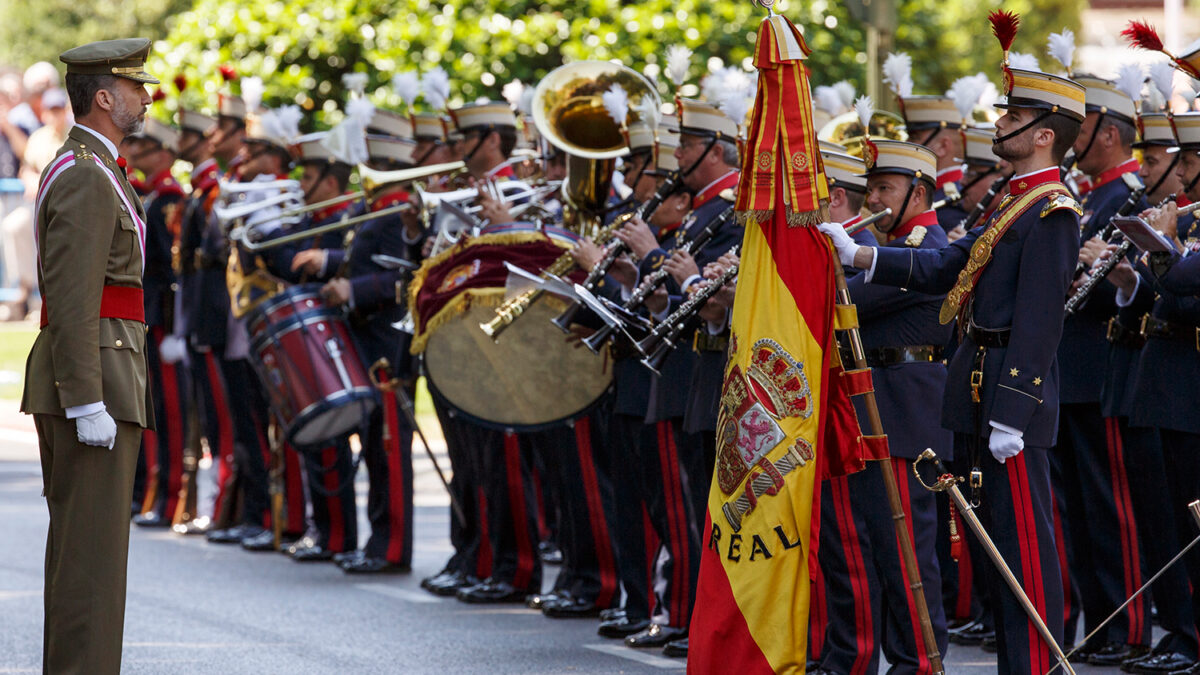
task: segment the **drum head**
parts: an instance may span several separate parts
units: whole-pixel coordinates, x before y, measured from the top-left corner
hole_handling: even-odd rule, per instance
[[[567,343],[567,336],[550,322],[565,308],[565,303],[552,296],[544,296],[535,302],[493,342],[478,326],[495,317],[495,307],[475,306],[441,326],[431,335],[424,352],[426,371],[432,385],[450,404],[486,426],[527,431],[547,426],[578,416],[599,400],[611,383],[612,369],[607,357],[595,354],[577,343]]]

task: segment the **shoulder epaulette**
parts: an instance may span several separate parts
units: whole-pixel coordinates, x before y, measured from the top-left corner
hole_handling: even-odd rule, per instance
[[[718,197],[725,201],[729,202],[731,204],[735,202],[737,198],[735,190],[731,188],[727,188],[718,193]]]
[[[927,228],[923,226],[915,226],[906,238],[904,244],[906,246],[915,248],[921,245],[927,233]]]
[[[1082,208],[1078,202],[1068,194],[1064,193],[1060,193],[1052,198],[1042,210],[1040,216],[1044,218],[1051,213],[1057,210],[1064,209],[1068,209],[1074,212],[1079,216],[1082,216],[1083,212]]]
[[[92,160],[94,156],[90,150],[85,147],[81,147],[74,150],[74,155],[77,160]]]

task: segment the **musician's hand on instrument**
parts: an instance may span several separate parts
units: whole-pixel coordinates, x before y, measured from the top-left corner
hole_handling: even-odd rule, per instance
[[[965,236],[966,232],[965,228],[961,226],[955,226],[946,233],[949,242],[952,243]]]
[[[480,209],[479,214],[480,218],[486,220],[493,225],[514,222],[507,204],[494,196],[496,188],[493,184],[479,184],[477,203]]]
[[[327,256],[327,252],[323,249],[308,249],[299,252],[292,258],[291,269],[293,272],[302,271],[308,274],[319,274],[325,266]]]
[[[740,264],[740,256],[735,251],[727,251],[718,258],[717,262],[722,268],[722,273],[726,270],[730,269]]]
[[[711,280],[717,278],[723,274],[726,268],[722,265],[720,260],[706,264],[701,274],[703,278]]]
[[[1079,259],[1086,267],[1090,268],[1099,256],[1107,247],[1106,242],[1098,237],[1093,237],[1082,244],[1079,254]]]
[[[728,308],[717,299],[720,294],[718,291],[718,296],[709,299],[698,312],[701,319],[709,323],[716,324],[723,324],[727,316]]]
[[[325,299],[327,304],[331,306],[339,306],[349,302],[351,295],[351,285],[349,280],[345,278],[339,277],[328,282],[321,290],[321,294]]]
[[[585,238],[580,240],[576,247],[569,252],[579,268],[585,270],[591,270],[600,260],[604,254],[603,248],[596,245],[591,239]]]
[[[658,247],[658,243],[648,225],[640,218],[635,216],[614,233],[615,237],[623,243],[640,259],[644,258],[652,251]]]
[[[1022,437],[1004,430],[993,427],[989,439],[989,450],[995,459],[1002,464],[1008,459],[1014,457],[1022,451],[1024,446]]]
[[[566,342],[577,349],[583,346],[582,340],[595,332],[593,329],[579,324],[571,324],[568,331],[570,331],[566,337]]]
[[[646,307],[652,314],[656,315],[660,314],[669,307],[669,298],[665,286],[660,285],[654,292],[647,297],[644,303]]]
[[[1174,242],[1178,251],[1184,250],[1182,244],[1178,239],[1178,206],[1173,202],[1168,202],[1163,208],[1150,210],[1149,218],[1143,215],[1143,219],[1155,229]]]
[[[1091,276],[1089,267],[1089,269],[1078,276],[1073,280],[1067,294],[1069,298],[1075,296],[1083,285],[1088,282]]]
[[[676,250],[664,263],[664,267],[676,282],[682,285],[685,280],[695,275],[699,275],[700,270],[694,258],[688,253],[681,250]]]
[[[435,244],[436,237],[430,235],[425,241],[422,246],[422,258],[428,258],[432,254],[433,248]]]
[[[1109,274],[1108,279],[1120,289],[1122,290],[1125,297],[1131,297],[1136,290],[1137,286],[1137,275],[1129,261],[1126,259],[1117,264]]]
[[[725,309],[732,308],[736,291],[736,277],[722,286],[708,302],[707,304],[714,304]]]
[[[609,275],[613,277],[616,281],[626,288],[632,290],[637,282],[637,268],[627,256],[620,256],[614,262],[609,271]]]

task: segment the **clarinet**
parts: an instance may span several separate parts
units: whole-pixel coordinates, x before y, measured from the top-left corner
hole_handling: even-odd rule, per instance
[[[988,190],[975,206],[970,213],[959,222],[957,226],[967,231],[972,230],[983,216],[987,206],[1007,183],[1010,179],[1012,175],[1001,175],[990,185]]]
[[[668,176],[652,197],[639,207],[621,215],[605,228],[605,232],[613,233],[627,222],[636,217],[645,219],[652,215],[666,197],[673,192],[681,179],[681,172],[675,171]],[[608,272],[617,259],[629,250],[623,242],[617,241],[608,246],[600,260],[594,265],[581,285],[591,291]],[[571,302],[561,314],[551,321],[565,333],[570,333],[570,325],[583,304],[577,300]]]
[[[1132,247],[1132,242],[1127,237],[1113,252],[1111,256],[1092,271],[1090,278],[1081,284],[1076,294],[1067,300],[1064,307],[1066,316],[1070,316],[1077,312],[1098,284],[1102,281],[1118,266],[1120,262]],[[1154,208],[1160,208],[1175,200],[1176,194],[1171,194]]]
[[[1136,176],[1130,173],[1122,174],[1122,179],[1130,189],[1130,193],[1127,199],[1104,227],[1095,235],[1106,242],[1110,239],[1115,228],[1114,219],[1128,216],[1138,204],[1147,189]],[[1087,271],[1087,265],[1081,261],[1077,263],[1073,279]]]
[[[635,289],[629,298],[622,304],[622,308],[632,312],[642,305],[647,297],[651,294],[667,280],[669,273],[664,265],[655,270],[639,285]],[[721,215],[714,219],[695,237],[687,241],[679,250],[692,256],[703,247],[721,227],[734,216],[734,208],[728,208]],[[616,329],[615,325],[605,325],[582,341],[593,353],[598,353],[600,348]]]
[[[646,356],[640,361],[654,373],[661,375],[660,368],[667,354],[675,347],[675,343],[683,332],[692,318],[696,316],[705,303],[719,292],[723,286],[738,276],[739,264],[729,268],[720,276],[688,298],[673,312],[653,327],[647,337],[636,343],[637,350]],[[739,246],[733,246],[729,252],[736,254]]]

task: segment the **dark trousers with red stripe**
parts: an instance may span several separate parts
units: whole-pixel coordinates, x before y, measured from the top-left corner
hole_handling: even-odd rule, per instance
[[[363,440],[363,459],[368,471],[368,485],[367,516],[372,531],[363,549],[367,555],[385,559],[392,564],[411,566],[413,539],[413,482],[412,459],[413,430],[400,411],[400,402],[395,392],[381,392],[385,402],[371,414]]]
[[[455,411],[434,393],[433,403],[443,434],[452,471],[449,489],[464,512],[465,521],[461,521],[452,512],[450,524],[450,540],[455,552],[445,566],[444,571],[456,571],[481,578],[487,578],[491,572],[490,544],[485,534],[486,514],[483,486],[483,455],[481,449],[487,444],[479,442],[481,436],[491,435],[498,439],[499,432],[486,430],[461,419]],[[489,446],[494,450],[500,442],[496,441]]]
[[[987,450],[987,438],[978,438],[983,485],[980,506],[977,511],[983,526],[1057,642],[1062,645],[1063,627],[1063,585],[1060,577],[1053,523],[1049,460],[1050,450],[1027,446],[1021,453],[1000,465]],[[1057,662],[1016,598],[990,562],[987,566],[988,584],[993,602],[998,648],[998,672],[1005,674],[1045,673]],[[969,452],[968,437],[956,434],[956,455]]]
[[[234,483],[240,508],[236,517],[240,523],[261,526],[269,524],[269,499],[267,463],[269,452],[265,426],[260,419],[265,400],[260,393],[256,376],[248,359],[222,359],[219,362],[226,389],[233,433]]]
[[[597,424],[597,419],[605,419],[606,406],[602,403],[597,409],[569,424],[529,435],[535,454],[541,457],[548,472],[545,482],[556,486],[551,492],[557,495],[558,542],[563,554],[563,565],[555,584],[555,589],[568,592],[573,598],[594,603],[601,608],[613,607],[618,598],[618,584],[615,554],[609,527],[613,506],[613,495],[608,473],[607,433],[603,424]]]
[[[1142,584],[1138,539],[1124,457],[1125,450],[1116,419],[1102,417],[1098,403],[1061,404],[1059,441],[1050,458],[1058,505],[1062,512],[1070,577],[1068,581],[1078,587],[1086,634],[1090,633]],[[1150,643],[1150,623],[1147,603],[1141,598],[1130,605],[1092,639],[1091,647],[1111,642],[1145,645]],[[1073,638],[1072,625],[1067,625],[1068,634]]]
[[[148,368],[157,429],[143,434],[143,453],[154,453],[153,494],[147,495],[147,510],[159,517],[169,519],[175,514],[182,486],[184,446],[188,437],[188,411],[190,383],[184,363],[164,363],[160,357],[159,346],[163,337],[162,326],[153,326],[150,331],[146,343]]]
[[[1128,426],[1128,418],[1119,419],[1126,449],[1125,458],[1141,546],[1146,567],[1147,578],[1163,568],[1180,549],[1177,533],[1176,513],[1171,500],[1171,494],[1164,484],[1168,473],[1158,429]],[[1195,659],[1198,654],[1196,626],[1189,601],[1189,585],[1186,566],[1173,565],[1152,585],[1149,592],[1157,610],[1158,623],[1166,633],[1155,646],[1157,650],[1178,652]],[[1196,497],[1200,497],[1200,487],[1196,487]]]
[[[690,623],[699,568],[699,544],[705,513],[697,510],[696,490],[707,490],[707,486],[694,485],[692,481],[705,474],[703,463],[703,443],[697,434],[687,434],[682,431],[682,418],[655,423],[655,446],[643,455],[643,490],[648,499],[650,522],[668,556],[659,569],[665,583],[655,599],[655,604],[667,616],[666,625],[687,628]]]
[[[916,606],[901,556],[893,517],[885,490],[881,464],[871,461],[863,471],[829,481],[823,486],[819,559],[830,605],[826,644],[821,666],[839,673],[877,673],[880,647],[891,665],[890,673],[932,673],[931,665],[926,657]],[[940,654],[947,651],[947,630],[941,598],[940,576],[935,549],[936,529],[935,496],[916,481],[911,460],[893,458],[892,465],[924,586],[925,598]]]
[[[192,349],[189,354],[193,387],[199,415],[201,431],[206,441],[216,469],[217,491],[212,516],[213,527],[227,527],[234,524],[234,496],[233,483],[234,451],[234,434],[226,385],[221,371],[219,354],[210,349],[200,350]]]
[[[648,619],[650,615],[650,582],[653,566],[648,556],[656,552],[647,550],[645,522],[650,496],[642,482],[642,464],[658,451],[655,425],[646,425],[642,416],[613,414],[610,419],[610,428],[608,448],[611,460],[611,480],[614,506],[611,533],[616,552],[617,569],[624,595],[624,608],[628,617],[633,621]]]
[[[1196,522],[1186,506],[1200,497],[1200,434],[1160,429],[1166,471],[1165,476],[1176,527],[1175,551],[1180,550],[1194,540],[1200,532]],[[1191,589],[1191,606],[1194,625],[1200,627],[1200,550],[1194,548],[1184,558]]]
[[[491,550],[491,581],[510,584],[519,590],[535,593],[541,592],[542,566],[537,549],[538,538],[536,498],[531,477],[535,434],[504,432],[494,432],[484,429],[480,435],[483,464],[482,476],[486,503],[486,534]]]
[[[340,439],[327,446],[302,451],[305,474],[305,484],[312,510],[312,526],[308,531],[318,544],[336,553],[356,549],[358,539],[354,479],[354,464],[348,440]]]

